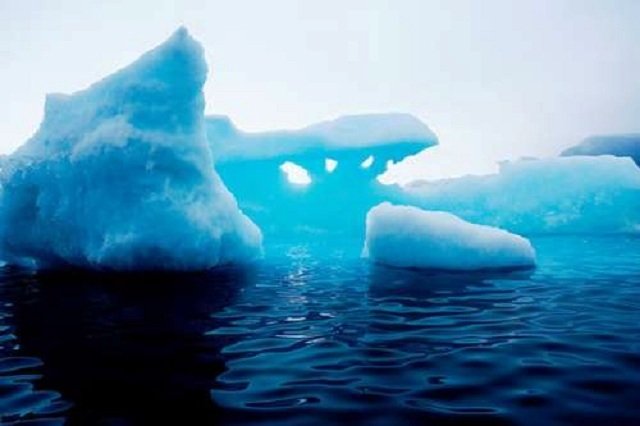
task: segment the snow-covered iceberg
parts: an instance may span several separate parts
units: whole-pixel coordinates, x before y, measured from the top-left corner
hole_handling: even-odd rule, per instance
[[[437,211],[426,211],[412,206],[396,206],[389,203],[382,203],[369,211],[366,220],[366,237],[363,255],[378,263],[399,267],[453,270],[475,270],[521,268],[535,266],[535,253],[529,241],[522,237],[497,228],[469,223],[449,213]]]
[[[578,155],[583,156],[587,155],[591,156],[608,155],[612,155],[620,157],[631,157],[637,165],[640,165],[640,134],[624,134],[622,135],[612,135],[594,136],[587,138],[579,144],[573,147],[567,149],[562,152],[561,156],[574,156]]]
[[[216,168],[238,200],[241,207],[261,228],[269,238],[300,236],[305,238],[310,234],[363,236],[365,213],[373,206],[388,198],[393,188],[380,184],[376,178],[386,170],[389,162],[397,162],[438,143],[436,136],[424,123],[409,114],[369,114],[347,116],[313,125],[297,130],[249,133],[238,130],[227,117],[215,116],[207,118],[207,134],[213,150]]]
[[[631,159],[609,156],[587,157],[578,156],[544,159],[523,160],[501,164],[499,174],[471,176],[442,180],[416,182],[404,188],[394,199],[430,210],[440,210],[450,212],[470,222],[494,226],[522,234],[571,233],[599,234],[640,232],[640,170]]]
[[[4,160],[0,174],[0,257],[13,263],[31,264],[37,267],[73,266],[117,270],[157,269],[188,270],[204,269],[225,263],[245,261],[261,252],[261,234],[258,228],[240,212],[234,199],[212,167],[212,155],[205,137],[202,87],[208,73],[201,46],[191,38],[185,29],[179,29],[168,41],[144,55],[134,63],[86,89],[71,95],[48,95],[44,119],[38,132],[12,155]]]

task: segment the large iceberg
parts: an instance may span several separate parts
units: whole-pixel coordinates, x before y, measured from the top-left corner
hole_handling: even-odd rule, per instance
[[[449,213],[436,211],[426,211],[412,206],[396,206],[389,203],[382,203],[369,211],[366,220],[366,235],[364,255],[379,263],[398,267],[455,270],[476,270],[531,267],[535,264],[535,252],[527,239],[497,228],[469,223]]]
[[[387,168],[390,162],[397,162],[437,143],[437,138],[427,126],[410,114],[382,114],[352,115],[316,124],[297,130],[250,133],[238,130],[227,117],[214,116],[207,118],[207,134],[213,150],[216,168],[238,200],[241,207],[261,228],[269,239],[299,237],[306,238],[311,234],[360,237],[364,234],[364,221],[367,210],[388,198],[397,190],[391,186],[381,184],[377,179]]]
[[[405,187],[396,199],[404,203],[416,205],[426,209],[447,211],[471,222],[499,227],[522,234],[571,233],[603,234],[608,233],[640,233],[640,170],[631,159],[610,156],[588,157],[575,156],[544,159],[534,159],[503,163],[498,174],[429,181],[415,182]]]
[[[240,212],[234,199],[212,167],[213,159],[205,137],[202,87],[208,73],[201,46],[191,38],[185,29],[179,29],[168,41],[144,55],[134,63],[86,89],[71,95],[48,95],[46,102],[44,120],[36,134],[12,155],[4,160],[0,174],[0,257],[13,263],[31,264],[37,267],[73,266],[113,270],[156,269],[191,270],[210,268],[224,263],[244,261],[258,255],[261,250],[261,234],[258,228]]]
[[[567,149],[562,152],[561,156],[574,156],[578,155],[582,156],[587,155],[593,156],[606,155],[612,155],[620,157],[631,157],[637,165],[640,165],[640,134],[627,134],[625,135],[612,135],[594,136],[587,138],[578,145]]]

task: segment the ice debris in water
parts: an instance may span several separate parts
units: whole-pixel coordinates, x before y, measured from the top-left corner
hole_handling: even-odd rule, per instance
[[[202,48],[182,27],[163,44],[145,54],[132,64],[84,90],[70,95],[48,95],[44,119],[37,133],[12,155],[4,159],[0,173],[0,257],[9,262],[44,267],[72,266],[116,270],[152,269],[197,270],[253,258],[261,253],[261,232],[238,208],[235,200],[214,170],[212,156],[205,137],[202,87],[208,74]]]
[[[378,263],[397,267],[454,270],[474,270],[520,268],[535,266],[535,253],[529,241],[522,237],[497,228],[469,223],[452,214],[438,211],[426,211],[412,206],[398,206],[383,202],[369,211],[366,220],[366,239],[363,254]]]

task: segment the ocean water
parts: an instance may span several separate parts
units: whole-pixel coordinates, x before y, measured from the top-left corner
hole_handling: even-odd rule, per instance
[[[358,242],[319,240],[308,244],[277,243],[269,247],[265,260],[251,268],[231,268],[203,274],[153,274],[99,275],[76,272],[38,274],[9,268],[0,270],[0,410],[3,424],[256,424],[265,425],[348,424],[384,425],[407,424],[640,425],[640,237],[546,237],[533,239],[540,265],[533,271],[459,274],[403,270],[371,265],[358,258]]]

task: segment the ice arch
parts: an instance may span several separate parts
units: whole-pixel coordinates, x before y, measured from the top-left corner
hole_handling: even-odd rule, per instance
[[[364,222],[367,211],[373,206],[389,198],[392,189],[379,183],[376,178],[386,170],[388,161],[397,162],[438,143],[435,134],[418,119],[408,114],[370,114],[348,116],[312,125],[301,129],[258,133],[249,133],[238,130],[226,116],[211,116],[206,119],[207,136],[212,147],[216,169],[237,198],[241,209],[259,225],[267,238],[288,237],[312,234],[347,235],[359,237],[364,236]],[[279,167],[286,162],[295,163],[308,171],[310,183],[302,189],[297,185],[291,185]],[[369,157],[374,158],[366,168],[360,165]]]

